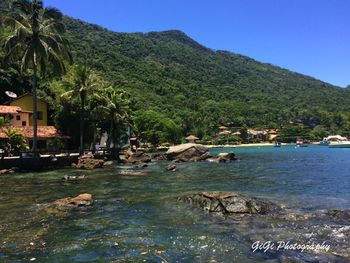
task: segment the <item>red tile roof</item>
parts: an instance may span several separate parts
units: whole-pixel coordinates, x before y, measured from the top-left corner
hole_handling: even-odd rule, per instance
[[[38,126],[38,138],[39,140],[43,140],[51,138],[58,138],[67,139],[70,137],[68,136],[63,135],[53,126]],[[20,127],[9,126],[0,130],[0,138],[7,138],[6,131],[6,129],[15,129],[19,131],[21,133],[28,139],[33,139],[33,128],[32,126]]]
[[[22,109],[20,107],[16,106],[10,106],[0,105],[0,114],[16,114],[22,111]]]

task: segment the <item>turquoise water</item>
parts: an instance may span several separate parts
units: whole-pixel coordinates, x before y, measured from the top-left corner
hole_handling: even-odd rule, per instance
[[[318,242],[327,241],[332,245],[329,253],[319,254],[327,256],[337,254],[344,259],[350,257],[347,253],[350,233],[346,222],[342,224],[323,217],[308,220],[296,221],[290,218],[262,216],[238,219],[226,218],[206,214],[177,201],[177,197],[191,192],[202,191],[236,191],[270,200],[282,206],[288,213],[308,215],[329,209],[350,209],[350,149],[330,149],[326,147],[315,146],[304,148],[295,148],[291,146],[278,148],[268,147],[214,149],[212,153],[234,151],[242,160],[225,164],[197,163],[188,163],[178,164],[178,172],[164,172],[168,162],[153,163],[143,171],[145,176],[122,175],[123,171],[133,166],[117,166],[91,171],[80,171],[68,169],[42,173],[19,174],[0,177],[0,262],[27,262],[31,259],[35,262],[265,262],[279,262],[285,256],[307,259],[310,253],[296,253],[286,251],[281,253],[263,253],[253,252],[251,248],[252,242],[259,240],[295,240],[306,243],[310,238]],[[69,212],[53,212],[45,209],[46,205],[60,198],[77,195],[85,192],[91,193],[96,201],[94,206]],[[89,179],[73,182],[64,182],[60,179],[65,175],[86,174]]]

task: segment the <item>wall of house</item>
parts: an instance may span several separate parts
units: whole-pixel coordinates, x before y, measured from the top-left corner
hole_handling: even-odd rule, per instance
[[[31,95],[26,95],[15,100],[10,103],[11,106],[18,106],[22,108],[22,110],[27,111],[33,111],[33,100]],[[42,112],[42,120],[38,120],[38,126],[47,126],[48,124],[47,120],[48,120],[48,104],[40,100],[37,100],[37,106],[38,112]],[[33,115],[31,115],[29,119],[29,125],[32,126],[33,124]]]
[[[12,115],[12,119],[10,120],[10,124],[13,126],[22,127],[31,125],[30,124],[30,120],[29,113],[20,113]],[[17,120],[17,116],[19,116],[20,120]],[[25,122],[25,125],[23,125],[23,122]]]

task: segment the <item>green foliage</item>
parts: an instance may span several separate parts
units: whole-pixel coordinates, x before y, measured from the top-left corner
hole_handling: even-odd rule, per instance
[[[153,145],[157,145],[169,142],[172,143],[179,143],[181,136],[181,130],[179,126],[172,120],[168,118],[162,113],[151,110],[147,110],[145,111],[139,111],[135,113],[134,123],[135,125],[135,131],[138,137],[143,141],[152,143]]]
[[[213,140],[213,144],[216,145],[221,145],[230,144],[228,145],[240,144],[242,140],[240,137],[234,135],[231,135],[227,136],[223,136],[217,137],[217,138]]]
[[[247,141],[247,128],[280,128],[286,126],[291,121],[299,121],[312,130],[311,138],[319,138],[325,131],[332,133],[350,134],[350,90],[336,87],[318,80],[268,64],[259,62],[247,57],[225,51],[216,51],[206,48],[190,38],[182,32],[175,30],[161,32],[139,33],[120,33],[112,32],[101,27],[63,16],[63,20],[67,30],[65,36],[70,41],[73,55],[77,63],[84,64],[89,57],[89,67],[111,86],[120,88],[130,94],[130,110],[140,123],[137,114],[144,115],[146,111],[160,113],[167,123],[170,119],[177,131],[173,138],[184,137],[189,134],[196,134],[199,138],[212,136],[216,127],[222,124],[228,125],[241,132],[243,141]],[[41,91],[58,111],[56,118],[58,125],[69,135],[74,137],[80,132],[76,127],[80,116],[77,98],[65,101],[58,99],[56,93],[61,94],[69,90],[65,88],[60,92],[68,77],[61,80],[46,79],[47,83],[41,86]],[[0,82],[10,89],[18,86],[26,88],[28,84],[24,76],[23,85],[16,85],[18,65],[0,72]],[[93,133],[92,121],[102,129],[108,131],[110,122],[105,121],[105,116],[101,114],[101,120],[94,120],[87,116],[83,117],[89,121],[84,129],[85,139],[91,138]],[[143,132],[153,134],[153,136],[145,136],[155,142],[168,140],[162,131],[160,135],[154,134],[154,125],[142,125]],[[119,133],[122,137],[125,129],[125,122],[121,121]],[[88,98],[85,106],[93,112]],[[286,133],[284,138],[289,141],[291,134]],[[320,124],[324,130],[319,130]]]
[[[0,128],[4,126],[6,122],[4,117],[0,116]]]
[[[25,151],[29,149],[26,139],[22,133],[15,129],[10,129],[5,132],[7,137],[8,137],[5,141],[1,148],[6,151],[11,153],[9,154],[13,155],[20,155],[18,154],[22,151]],[[10,152],[9,150],[9,145],[10,147]]]
[[[65,145],[63,141],[61,139],[57,138],[52,138],[54,139],[48,139],[47,142],[47,149],[54,151],[57,151],[65,149]]]
[[[307,140],[311,139],[312,135],[311,137],[310,129],[306,127],[300,126],[287,125],[280,130],[280,134],[278,138],[280,142],[285,142],[289,143],[292,142],[296,142],[297,139],[307,139]]]

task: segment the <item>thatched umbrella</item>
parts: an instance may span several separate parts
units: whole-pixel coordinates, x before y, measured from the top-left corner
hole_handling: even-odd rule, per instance
[[[199,140],[199,138],[193,135],[191,135],[185,138],[189,143],[195,143],[195,141]]]

